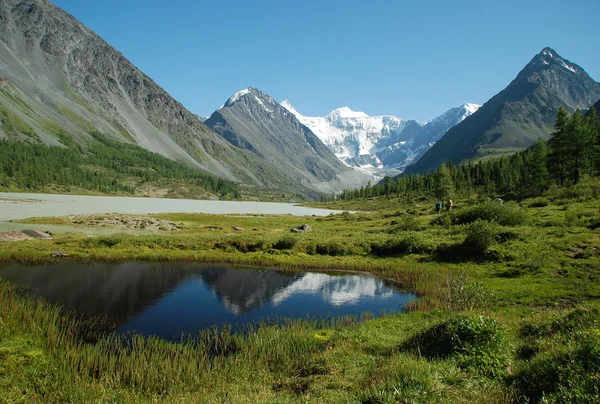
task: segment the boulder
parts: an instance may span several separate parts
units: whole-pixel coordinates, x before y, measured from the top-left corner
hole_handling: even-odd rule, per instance
[[[291,231],[293,233],[303,233],[312,231],[312,229],[309,225],[305,224],[303,224],[303,225],[291,228],[290,232]]]

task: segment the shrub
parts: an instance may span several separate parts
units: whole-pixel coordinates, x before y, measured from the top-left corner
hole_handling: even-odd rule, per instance
[[[122,242],[122,237],[117,235],[110,235],[112,236],[107,236],[88,238],[84,240],[84,245],[87,247],[106,247],[111,248],[117,245]]]
[[[282,250],[291,249],[297,244],[298,240],[297,238],[290,235],[289,235],[279,239],[274,245],[273,243],[273,248],[277,249],[278,250]]]
[[[550,202],[547,198],[541,197],[537,197],[539,198],[533,198],[526,201],[526,206],[532,208],[547,207],[550,203]]]
[[[508,345],[506,341],[506,331],[496,320],[483,316],[472,317],[464,316],[459,316],[437,325],[409,340],[407,346],[412,350],[417,350],[422,355],[429,358],[455,358],[460,368],[471,370],[492,378],[499,378],[506,375],[510,364]]]
[[[389,233],[395,233],[403,231],[419,231],[423,229],[422,225],[417,219],[414,215],[405,215],[399,220],[395,220],[390,223],[393,226]]]
[[[480,257],[484,255],[492,245],[496,242],[496,238],[499,233],[498,227],[496,224],[481,220],[478,220],[470,225],[467,232],[467,236],[463,243],[464,248],[466,253],[476,257]]]
[[[403,255],[408,254],[416,254],[429,252],[430,248],[424,243],[418,235],[414,234],[409,234],[403,237],[391,239],[381,243],[371,243],[371,254],[380,257],[386,257]]]
[[[322,255],[338,256],[347,255],[351,253],[351,249],[347,245],[336,242],[331,243],[320,243],[315,246],[315,250],[317,254]]]
[[[215,243],[215,247],[224,251],[238,251],[243,253],[260,251],[266,249],[266,243],[262,240],[255,242],[251,242],[247,240],[228,240]]]
[[[526,222],[527,216],[525,212],[517,205],[513,203],[498,204],[497,202],[489,201],[461,210],[451,211],[451,219],[453,224],[465,224],[472,223],[478,220],[484,220],[497,223],[506,226],[514,226],[522,224]]]
[[[449,310],[456,310],[460,311],[465,310],[471,310],[477,308],[481,308],[489,306],[494,297],[492,293],[487,290],[482,282],[469,282],[469,278],[463,274],[456,277],[451,278],[448,282],[445,295],[446,305]]]

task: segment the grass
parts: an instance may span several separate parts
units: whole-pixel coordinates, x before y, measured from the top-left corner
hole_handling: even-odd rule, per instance
[[[231,402],[541,402],[595,402],[600,380],[600,285],[597,281],[600,270],[597,200],[562,202],[539,198],[505,206],[480,204],[475,200],[458,201],[456,210],[438,215],[426,201],[405,206],[396,200],[365,201],[362,206],[366,211],[323,217],[209,215],[176,214],[156,215],[162,219],[184,224],[182,230],[134,235],[86,236],[75,234],[58,234],[54,239],[0,244],[0,262],[41,263],[51,261],[50,253],[56,249],[68,253],[71,261],[201,261],[275,267],[291,271],[311,269],[365,271],[400,282],[419,296],[407,312],[359,323],[345,318],[328,325],[299,321],[279,326],[262,326],[246,335],[214,330],[178,344],[151,338],[135,338],[131,346],[115,337],[95,335],[87,324],[77,323],[53,306],[35,299],[10,284],[0,283],[0,384],[8,401]],[[314,230],[308,234],[290,234],[289,228],[305,223]],[[40,219],[27,220],[43,231],[43,223],[64,223],[64,219]],[[333,202],[326,206],[350,210],[359,209],[352,203]],[[444,339],[446,350],[437,350]]]

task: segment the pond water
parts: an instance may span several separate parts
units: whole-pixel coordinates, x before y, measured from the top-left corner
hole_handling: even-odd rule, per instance
[[[145,335],[156,335],[171,341],[179,341],[183,335],[194,335],[206,328],[230,324],[233,330],[238,330],[249,324],[273,318],[327,318],[332,316],[357,315],[366,312],[379,315],[384,311],[400,311],[414,295],[401,292],[391,283],[365,274],[285,273],[274,270],[235,268],[210,265],[143,263],[97,264],[62,264],[39,266],[26,266],[19,264],[0,266],[0,277],[17,284],[30,286],[40,296],[84,317],[100,316],[115,324],[117,333],[135,333]]]
[[[110,213],[133,214],[168,213],[198,213],[221,214],[271,214],[278,215],[289,214],[297,216],[323,216],[333,213],[341,213],[337,211],[299,206],[289,203],[250,202],[153,198],[68,195],[44,194],[0,193],[0,231],[15,230],[32,227],[18,224],[9,224],[8,220],[18,220],[32,217],[49,216],[62,216],[74,214],[89,214]]]

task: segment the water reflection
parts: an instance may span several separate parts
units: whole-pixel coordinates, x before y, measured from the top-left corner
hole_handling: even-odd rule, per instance
[[[205,328],[229,323],[239,326],[269,317],[322,317],[362,313],[367,310],[377,314],[382,310],[399,309],[413,296],[401,293],[391,285],[379,279],[364,275],[332,275],[320,273],[287,274],[273,270],[237,269],[218,266],[135,263],[119,264],[77,264],[38,266],[11,265],[0,267],[0,277],[19,284],[30,285],[40,296],[85,316],[102,316],[115,323],[119,332],[136,332],[147,335],[158,335],[166,339],[177,340],[184,334],[193,334]]]
[[[272,301],[276,305],[280,304],[295,294],[318,295],[320,298],[334,306],[338,306],[350,304],[358,304],[362,300],[366,298],[386,297],[393,296],[395,292],[390,286],[386,286],[382,280],[375,278],[366,276],[354,275],[334,276],[318,273],[307,273],[300,277],[285,288],[278,291],[273,297]]]

